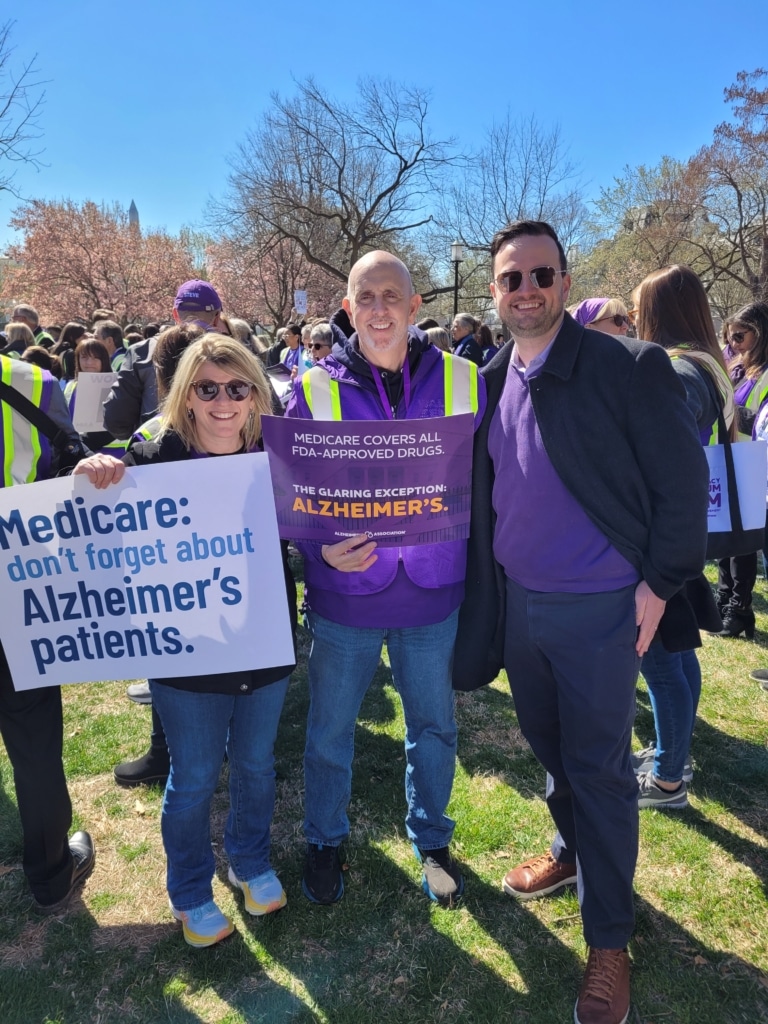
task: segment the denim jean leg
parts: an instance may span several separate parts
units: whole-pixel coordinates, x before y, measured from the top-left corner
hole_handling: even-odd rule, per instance
[[[178,910],[194,910],[212,899],[212,882],[215,866],[210,833],[210,805],[220,774],[235,696],[189,692],[168,686],[157,680],[150,680],[153,705],[157,708],[167,739],[171,760],[171,769],[164,797],[161,819],[161,829],[167,860],[167,888],[173,906]]]
[[[289,681],[287,677],[249,694],[235,697],[227,744],[230,782],[230,811],[225,831],[224,844],[231,865],[238,879],[246,882],[270,870],[270,832],[275,800],[274,746],[281,713]]]
[[[405,821],[408,837],[422,850],[438,849],[450,844],[456,823],[444,813],[450,799],[455,769],[457,737],[451,676],[458,610],[442,622],[427,626],[388,630],[387,643],[394,683],[403,703],[406,733],[405,740],[406,767],[405,786],[407,813]]]
[[[344,626],[310,612],[308,618],[312,639],[308,668],[310,701],[304,761],[305,787],[305,808],[304,831],[308,843],[338,846],[349,834],[347,807],[350,800],[355,727],[362,701],[378,665],[384,640],[384,630]]]
[[[688,755],[701,689],[701,671],[695,651],[668,652],[659,641],[653,643],[642,659],[641,671],[646,681],[654,717],[656,736],[656,756],[653,769],[654,775],[662,781],[673,783],[681,780],[686,759]]]

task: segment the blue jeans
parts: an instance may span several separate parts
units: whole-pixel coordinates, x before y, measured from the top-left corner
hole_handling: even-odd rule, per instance
[[[349,834],[347,807],[350,800],[355,727],[361,704],[378,665],[383,643],[387,644],[394,685],[401,698],[405,720],[405,789],[407,808],[405,821],[408,838],[424,851],[449,845],[456,823],[445,814],[454,778],[457,736],[451,674],[458,615],[457,610],[445,620],[434,625],[396,629],[362,628],[339,625],[310,612],[308,621],[313,638],[309,661],[310,706],[304,762],[305,778],[305,834],[308,842],[337,847]]]
[[[641,672],[646,681],[654,716],[656,735],[656,756],[652,773],[659,779],[668,782],[677,782],[681,780],[691,741],[702,684],[700,667],[694,649],[671,654],[656,640],[642,658]]]
[[[210,804],[217,785],[225,751],[229,759],[230,807],[223,843],[231,866],[239,880],[250,880],[270,869],[270,830],[275,798],[275,781],[273,748],[288,684],[288,677],[245,695],[199,693],[173,688],[157,680],[150,680],[153,704],[160,716],[170,751],[171,767],[162,809],[161,828],[167,860],[167,890],[176,910],[193,910],[212,900],[212,881],[215,865],[210,832]]]

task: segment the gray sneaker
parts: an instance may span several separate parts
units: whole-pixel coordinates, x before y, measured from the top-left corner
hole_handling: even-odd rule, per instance
[[[638,808],[658,808],[679,810],[688,806],[687,787],[686,782],[682,781],[679,789],[673,792],[666,791],[658,786],[654,780],[652,772],[648,772],[638,775],[639,792],[638,801]]]
[[[146,680],[139,683],[132,684],[127,687],[126,692],[127,697],[134,702],[141,704],[152,704],[152,699],[148,681]]]
[[[656,752],[654,747],[650,746],[636,752],[631,755],[631,760],[634,771],[636,775],[644,774],[652,771]],[[684,782],[688,783],[692,781],[693,777],[692,763],[689,756],[684,763],[682,778]]]

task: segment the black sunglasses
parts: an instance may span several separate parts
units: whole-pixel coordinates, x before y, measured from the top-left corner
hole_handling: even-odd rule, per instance
[[[192,381],[191,386],[200,400],[204,402],[213,401],[218,395],[221,388],[223,387],[228,397],[232,400],[238,402],[247,400],[253,387],[250,383],[238,380],[232,380],[223,384],[210,380]]]
[[[331,347],[330,343],[314,343],[310,346],[312,350],[319,350],[323,348],[329,348]]]
[[[620,327],[624,325],[629,326],[629,317],[617,314],[612,316],[602,317],[597,320],[593,321],[595,323],[607,320],[612,320],[615,326]]]
[[[556,274],[565,275],[568,271],[558,270],[550,266],[534,268],[526,273],[533,287],[545,289],[553,286]],[[520,287],[523,280],[524,272],[518,271],[511,271],[500,275],[495,281],[502,293],[516,292]]]
[[[737,343],[738,344],[742,343],[746,335],[750,331],[746,331],[736,332],[731,332],[729,335],[729,340]]]

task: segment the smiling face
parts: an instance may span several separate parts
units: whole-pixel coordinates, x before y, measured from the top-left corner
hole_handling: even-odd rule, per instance
[[[556,273],[551,288],[538,288],[532,282],[529,275],[533,268],[549,266],[559,270],[560,262],[558,249],[553,239],[546,235],[525,235],[517,238],[505,245],[497,254],[494,261],[494,282],[489,286],[501,319],[507,325],[516,342],[523,341],[528,349],[543,350],[555,335],[562,321],[571,283],[569,274]],[[511,271],[522,271],[522,282],[516,291],[504,293],[495,281],[502,275]]]
[[[351,271],[348,288],[348,295],[342,303],[357,333],[361,352],[369,362],[379,367],[392,370],[399,369],[406,359],[408,326],[412,323],[421,304],[421,297],[414,294],[409,274],[402,262],[390,254],[383,252],[373,252],[362,258]]]
[[[243,443],[242,433],[249,415],[254,409],[253,393],[244,401],[236,401],[229,397],[222,386],[213,401],[202,401],[197,395],[194,388],[190,386],[185,406],[193,413],[197,442],[195,446],[199,451],[215,454],[231,454],[239,450]],[[230,371],[206,360],[194,376],[196,381],[211,381],[223,385],[240,379]]]

